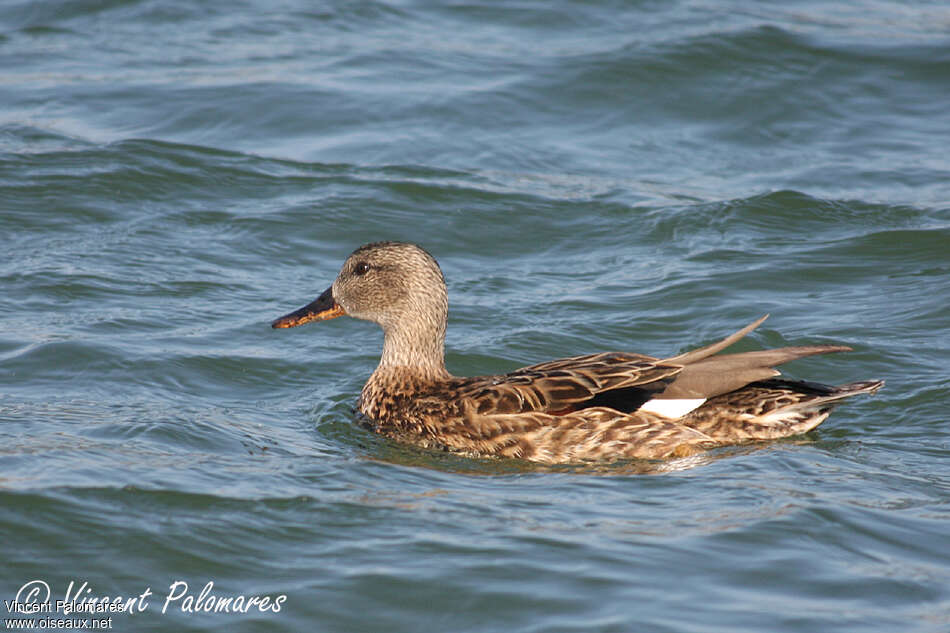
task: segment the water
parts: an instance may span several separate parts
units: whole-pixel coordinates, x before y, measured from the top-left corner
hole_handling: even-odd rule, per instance
[[[59,0],[6,2],[0,17],[0,489],[0,596],[9,601],[33,579],[47,583],[53,598],[121,596],[143,611],[111,614],[113,631],[762,631],[933,632],[950,630],[950,433],[947,416],[950,309],[949,10],[941,3],[549,3],[201,2]],[[353,247],[377,239],[416,240],[436,256],[447,275],[451,305],[447,361],[457,374],[496,373],[546,359],[612,348],[667,356],[714,340],[769,311],[773,317],[737,348],[847,342],[855,352],[791,363],[789,374],[831,383],[885,377],[885,390],[842,407],[814,434],[760,446],[736,448],[646,474],[633,465],[549,468],[428,453],[372,436],[354,424],[351,406],[377,359],[382,337],[371,325],[347,319],[273,332],[270,320],[315,298]],[[209,581],[211,598],[269,597],[267,612],[196,614],[196,599]]]

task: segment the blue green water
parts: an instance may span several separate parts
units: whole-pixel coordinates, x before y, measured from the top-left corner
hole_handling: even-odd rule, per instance
[[[54,601],[87,583],[83,597],[140,597],[141,612],[111,614],[113,631],[936,632],[950,631],[950,150],[950,10],[942,3],[547,2],[487,3],[122,0],[11,1],[0,12],[0,598],[11,601],[30,581],[44,581]],[[849,343],[856,351],[791,363],[789,375],[832,383],[884,377],[881,393],[848,403],[811,434],[644,473],[632,465],[574,468],[467,459],[400,446],[354,425],[351,407],[378,357],[382,335],[370,324],[346,319],[275,332],[268,323],[321,293],[354,247],[380,238],[417,241],[441,261],[450,292],[447,365],[456,374],[498,373],[547,359],[613,349],[668,356],[715,340],[769,311],[771,318],[738,349],[817,343]],[[237,596],[270,598],[268,611],[202,613],[200,604]]]

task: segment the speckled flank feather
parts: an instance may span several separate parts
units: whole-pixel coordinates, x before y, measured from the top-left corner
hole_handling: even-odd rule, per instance
[[[332,288],[333,304],[350,316],[377,322],[385,332],[381,362],[362,390],[358,407],[376,432],[417,445],[477,456],[512,457],[547,463],[634,458],[660,459],[687,456],[719,445],[777,438],[807,432],[822,422],[841,399],[878,390],[884,381],[870,381],[837,387],[778,379],[774,366],[805,356],[849,350],[842,346],[808,346],[716,355],[760,324],[764,317],[718,343],[664,360],[631,353],[609,352],[545,362],[502,375],[463,378],[450,375],[444,365],[444,341],[448,302],[442,273],[433,257],[415,245],[383,241],[358,248],[347,260]],[[686,398],[700,406],[673,420],[643,409],[645,403]]]

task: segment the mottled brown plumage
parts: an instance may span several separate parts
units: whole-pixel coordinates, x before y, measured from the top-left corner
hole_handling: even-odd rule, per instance
[[[416,245],[383,241],[362,246],[349,256],[332,286],[314,302],[273,322],[276,329],[346,315],[378,323],[385,332],[381,361],[361,392],[358,408],[376,432],[413,444],[476,456],[512,457],[547,463],[559,463],[626,458],[661,459],[691,455],[716,446],[783,437],[806,432],[821,423],[840,400],[861,393],[874,393],[884,381],[858,382],[837,387],[778,379],[774,366],[805,356],[850,350],[843,346],[821,345],[716,355],[758,326],[766,316],[716,344],[666,359],[621,352],[602,353],[545,362],[502,375],[463,378],[451,375],[444,366],[444,342],[448,305],[445,283],[437,261]]]

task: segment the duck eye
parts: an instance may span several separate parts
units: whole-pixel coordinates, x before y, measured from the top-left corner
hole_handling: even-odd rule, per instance
[[[354,269],[354,273],[358,276],[364,275],[369,271],[370,267],[366,262],[361,262],[356,265]]]

